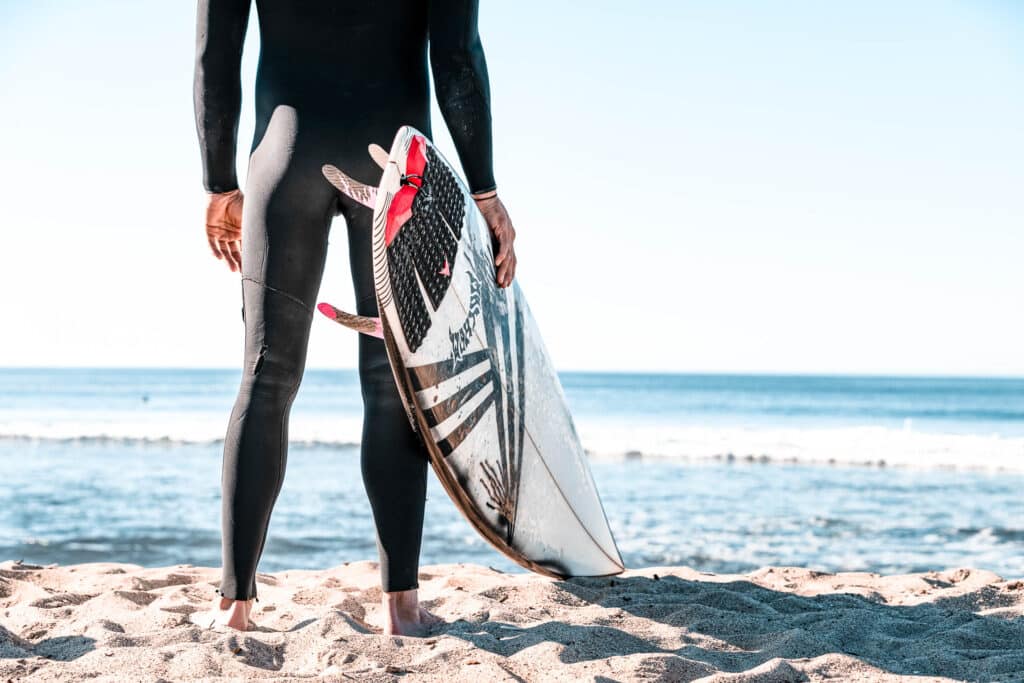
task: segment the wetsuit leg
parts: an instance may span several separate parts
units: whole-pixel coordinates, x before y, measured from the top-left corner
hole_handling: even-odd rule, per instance
[[[223,573],[219,591],[222,596],[242,600],[257,596],[256,568],[264,547],[271,513],[283,483],[287,456],[289,411],[303,376],[310,328],[325,261],[330,223],[337,210],[337,198],[320,174],[314,141],[299,140],[297,116],[293,108],[283,106],[276,108],[259,143],[252,153],[245,195],[242,238],[242,287],[245,342],[241,383],[225,437],[222,474]]]
[[[396,386],[383,340],[359,334],[359,373],[364,405],[364,418],[361,442],[361,470],[376,526],[382,586],[385,592],[409,590],[418,587],[418,569],[427,481],[427,454],[419,437],[412,429]],[[357,300],[357,313],[369,316],[378,315],[373,279],[372,250],[372,210],[341,199],[342,212],[347,222],[351,272]]]
[[[320,166],[325,156],[323,136],[299,136],[298,116],[289,106],[276,107],[251,157],[243,210],[242,283],[245,350],[241,384],[225,438],[222,478],[223,573],[219,594],[236,600],[256,597],[255,571],[263,551],[272,510],[282,487],[287,457],[289,412],[303,375],[311,323],[325,263],[331,219],[340,210],[346,218],[351,272],[360,315],[377,315],[372,262],[372,211],[340,197],[321,175]],[[391,592],[416,588],[426,488],[427,460],[423,445],[408,422],[381,339],[359,335],[359,373],[364,405],[360,466],[376,524],[383,590]]]

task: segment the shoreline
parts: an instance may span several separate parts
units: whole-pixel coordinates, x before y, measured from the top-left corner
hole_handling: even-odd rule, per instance
[[[474,564],[427,565],[421,568],[420,591],[424,605],[450,622],[425,638],[385,637],[374,633],[380,595],[376,562],[360,561],[321,570],[293,570],[257,575],[260,599],[252,616],[260,629],[246,633],[209,630],[192,622],[212,606],[220,568],[181,565],[150,568],[115,562],[39,566],[9,561],[0,564],[0,679],[48,681],[88,678],[99,681],[148,680],[277,680],[470,681],[493,680],[683,681],[870,680],[1019,680],[1024,673],[1024,581],[970,568],[888,576],[859,572],[833,574],[795,567],[766,567],[744,574],[710,574],[683,567],[654,567],[629,571],[618,577],[553,581],[531,574],[511,574]]]

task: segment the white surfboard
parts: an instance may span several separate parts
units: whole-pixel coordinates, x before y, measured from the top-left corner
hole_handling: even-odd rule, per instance
[[[394,374],[412,424],[423,437],[435,472],[453,501],[474,527],[501,552],[530,570],[554,577],[614,575],[625,570],[559,382],[518,282],[501,289],[496,284],[490,231],[461,179],[427,138],[409,126],[398,130],[377,189],[350,179],[332,166],[325,166],[324,175],[342,191],[374,208],[373,259],[380,320],[347,315],[326,303],[320,307],[325,314],[361,332],[383,336]]]

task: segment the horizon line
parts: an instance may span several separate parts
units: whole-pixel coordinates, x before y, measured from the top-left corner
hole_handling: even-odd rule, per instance
[[[995,380],[1024,381],[1024,374],[979,374],[957,373],[907,372],[900,373],[871,371],[809,371],[680,370],[585,369],[581,368],[556,369],[557,374],[599,374],[616,375],[738,377],[844,378],[910,379]],[[159,366],[133,365],[0,365],[0,371],[35,370],[130,370],[143,371],[203,370],[232,372],[241,371],[242,367],[170,365]],[[343,366],[309,366],[305,371],[333,371],[358,372],[358,368]]]

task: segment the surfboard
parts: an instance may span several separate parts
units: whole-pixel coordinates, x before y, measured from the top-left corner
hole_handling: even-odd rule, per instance
[[[358,182],[331,165],[323,167],[324,176],[340,191],[374,209],[372,249],[379,319],[352,315],[324,302],[318,306],[325,315],[353,329],[382,338],[410,421],[423,439],[434,470],[447,493],[472,526],[499,551],[526,568],[553,577],[615,575],[625,569],[558,378],[517,278],[506,289],[496,286],[491,233],[462,179],[426,136],[411,127],[400,128],[385,161],[379,147],[370,152],[384,167],[378,188]]]

